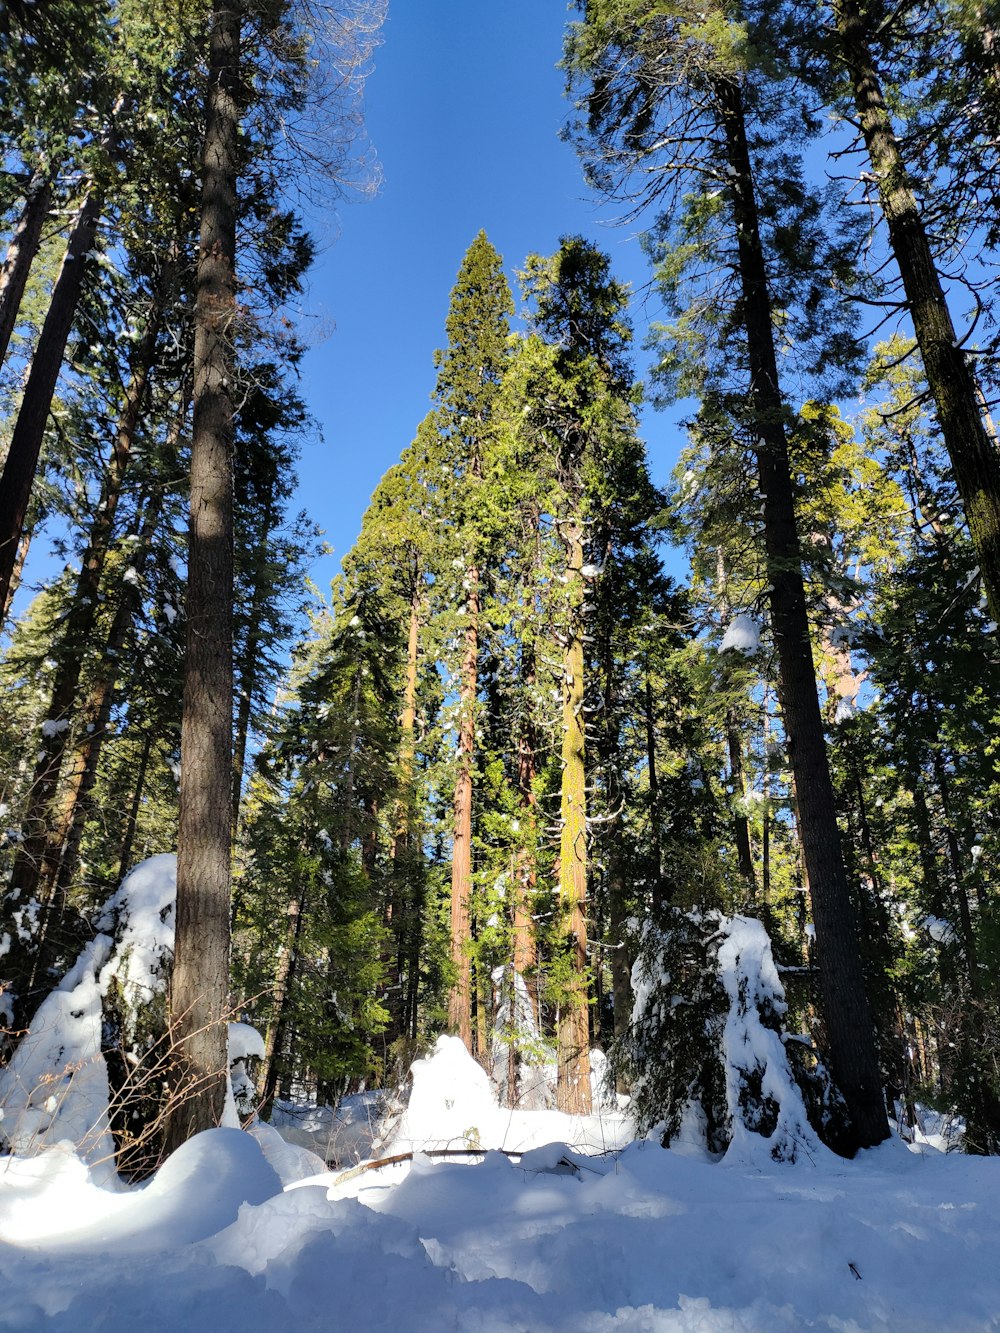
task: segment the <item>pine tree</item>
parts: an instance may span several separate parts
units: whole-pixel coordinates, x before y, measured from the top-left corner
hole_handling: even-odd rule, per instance
[[[665,215],[660,226],[680,241],[664,258],[669,283],[720,259],[731,276],[735,300],[722,312],[698,300],[686,306],[672,334],[672,354],[683,384],[704,383],[702,355],[712,346],[730,349],[738,337],[746,372],[743,404],[730,409],[751,436],[756,455],[771,619],[779,661],[783,717],[794,773],[801,834],[821,960],[824,1012],[834,1072],[851,1112],[858,1146],[878,1143],[888,1134],[872,1027],[842,854],[812,658],[785,422],[787,417],[775,351],[775,300],[786,314],[803,311],[799,328],[786,327],[785,336],[799,339],[804,353],[826,303],[815,285],[815,260],[806,273],[793,260],[808,245],[822,247],[816,210],[787,154],[780,175],[766,178],[773,195],[763,220],[748,128],[761,126],[762,103],[781,95],[776,85],[765,89],[746,65],[742,27],[722,11],[690,12],[684,4],[662,9],[639,0],[624,8],[588,3],[584,21],[571,31],[569,58],[572,75],[588,89],[595,179],[611,185],[616,167],[628,183],[630,172],[671,143],[670,167],[654,174],[650,190],[680,204],[680,182],[707,171],[718,188],[687,200],[686,217]],[[835,327],[825,330],[829,365]],[[707,247],[698,235],[713,237]]]

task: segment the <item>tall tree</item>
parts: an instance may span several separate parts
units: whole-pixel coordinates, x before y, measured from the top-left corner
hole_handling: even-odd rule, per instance
[[[454,520],[458,534],[456,559],[465,600],[458,678],[459,712],[454,808],[451,896],[451,955],[455,978],[449,1000],[449,1025],[472,1051],[471,1001],[472,823],[476,712],[478,688],[482,562],[488,551],[489,514],[484,511],[484,473],[489,467],[489,452],[497,426],[493,415],[507,357],[508,320],[514,305],[499,256],[482,230],[474,239],[464,259],[452,295],[446,323],[448,346],[437,355],[437,418],[443,444],[442,464],[453,479]]]
[[[743,401],[732,398],[728,409],[750,435],[756,457],[770,613],[778,656],[784,721],[798,799],[800,827],[812,900],[831,1065],[851,1113],[856,1146],[876,1144],[888,1135],[879,1068],[842,851],[813,663],[785,423],[787,416],[775,349],[776,291],[789,339],[806,332],[823,305],[823,294],[809,295],[816,276],[797,270],[794,256],[808,245],[821,252],[823,239],[795,164],[786,154],[781,175],[767,178],[774,191],[767,228],[763,225],[747,119],[755,126],[754,152],[760,157],[763,102],[776,116],[780,83],[766,89],[748,66],[738,14],[679,3],[664,5],[635,0],[622,5],[587,0],[584,21],[571,30],[568,54],[572,77],[588,98],[589,122],[583,134],[597,182],[630,190],[636,169],[654,182],[639,189],[639,199],[664,195],[678,212],[665,214],[660,227],[679,241],[665,259],[672,282],[710,260],[698,232],[716,228],[711,258],[733,279],[732,301],[723,317],[698,297],[685,307],[667,354],[688,367],[686,384],[705,383],[696,356],[720,345],[726,357],[739,339]],[[680,215],[681,189],[708,178],[712,190],[688,196],[686,217]],[[805,311],[798,331],[787,324],[789,313]],[[835,360],[828,340],[825,359]]]
[[[629,491],[620,485],[623,474],[636,483],[632,453],[636,446],[633,388],[627,350],[631,335],[625,314],[627,290],[611,277],[608,258],[582,237],[567,237],[552,258],[529,257],[524,277],[538,338],[536,379],[528,405],[527,424],[539,433],[542,444],[540,473],[547,481],[545,499],[563,555],[556,634],[561,647],[561,750],[559,878],[562,956],[559,961],[558,1079],[557,1100],[561,1110],[586,1114],[591,1106],[588,941],[588,850],[586,728],[586,624],[590,591],[615,548],[614,511]]]
[[[191,518],[188,559],[187,630],[182,735],[175,958],[171,989],[172,1093],[166,1140],[171,1150],[198,1131],[221,1123],[228,1075],[226,1013],[228,1005],[231,878],[232,740],[232,609],[233,587],[232,516],[232,450],[236,292],[236,191],[240,160],[240,51],[242,0],[214,0],[212,7],[195,316],[194,409],[191,456]]]

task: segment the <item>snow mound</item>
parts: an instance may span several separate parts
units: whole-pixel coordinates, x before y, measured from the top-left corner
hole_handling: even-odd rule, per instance
[[[61,1144],[32,1158],[7,1158],[0,1173],[0,1240],[19,1245],[42,1240],[51,1248],[69,1246],[91,1252],[110,1250],[117,1254],[138,1254],[202,1240],[234,1222],[245,1203],[259,1204],[281,1191],[281,1181],[251,1136],[224,1127],[199,1133],[172,1154],[145,1187],[117,1192],[102,1189],[69,1144]]]
[[[412,1065],[412,1091],[400,1121],[390,1129],[381,1147],[383,1155],[446,1149],[499,1150],[518,1153],[551,1142],[565,1143],[582,1152],[598,1152],[623,1146],[634,1135],[631,1120],[619,1110],[601,1110],[589,1116],[573,1116],[554,1110],[532,1111],[499,1107],[487,1074],[456,1037],[441,1036],[429,1057]]]

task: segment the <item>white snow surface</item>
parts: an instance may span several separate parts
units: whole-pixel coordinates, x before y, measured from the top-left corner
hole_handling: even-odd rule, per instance
[[[939,1152],[930,1144],[947,1141],[946,1127],[927,1123],[909,1147],[896,1138],[848,1163],[815,1144],[781,1057],[779,1035],[760,1024],[757,999],[780,1005],[777,974],[759,922],[737,917],[724,922],[718,969],[731,1001],[724,1041],[732,1070],[760,1071],[763,1088],[779,1107],[778,1126],[769,1140],[743,1127],[720,1162],[631,1140],[627,1116],[607,1109],[589,1117],[500,1108],[487,1075],[456,1038],[441,1038],[429,1057],[414,1064],[409,1103],[394,1114],[384,1099],[362,1094],[336,1112],[313,1107],[299,1121],[328,1136],[334,1122],[354,1132],[351,1151],[413,1158],[368,1170],[326,1171],[321,1157],[284,1138],[297,1111],[283,1106],[280,1125],[213,1129],[190,1140],[142,1186],[127,1186],[113,1173],[107,1129],[86,1110],[101,1105],[100,983],[115,957],[121,979],[142,953],[153,974],[169,923],[170,857],[130,875],[115,906],[117,935],[100,934],[41,1010],[3,1078],[10,1078],[21,1055],[38,1080],[27,1100],[8,1102],[0,1128],[16,1151],[0,1160],[0,1329],[72,1332],[230,1333],[348,1329],[400,1332],[660,1333],[773,1333],[809,1328],[947,1333],[1000,1327],[1000,1161]],[[232,1051],[247,1056],[259,1047],[259,1034],[237,1023],[231,1033]],[[781,1134],[803,1146],[794,1164],[773,1161],[769,1151]],[[442,1147],[476,1149],[460,1160],[429,1155]],[[20,1109],[21,1131],[7,1122]]]
[[[737,651],[749,656],[759,651],[761,626],[753,617],[743,613],[739,613],[733,617],[727,628],[720,647],[720,652]]]
[[[342,1178],[332,1173],[301,1174],[317,1161],[284,1144],[272,1128],[210,1130],[187,1143],[144,1187],[103,1188],[67,1143],[33,1156],[0,1159],[0,1327],[24,1330],[185,1330],[214,1333],[341,1328],[416,1333],[528,1330],[532,1333],[789,1332],[800,1329],[950,1331],[996,1328],[1000,1309],[1000,1161],[909,1149],[896,1139],[847,1163],[829,1153],[791,1165],[732,1150],[717,1164],[637,1141],[604,1155],[587,1155],[561,1141],[545,1145],[551,1112],[524,1112],[519,1130],[527,1149],[519,1161],[489,1150],[476,1161],[436,1160],[418,1152],[411,1161]],[[440,1143],[460,1120],[496,1129],[496,1107],[473,1062],[446,1039],[415,1070],[408,1126],[413,1135],[421,1122]],[[433,1125],[434,1107],[453,1118]]]

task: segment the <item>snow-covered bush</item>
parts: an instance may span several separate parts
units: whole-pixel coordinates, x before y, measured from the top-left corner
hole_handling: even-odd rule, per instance
[[[656,1132],[665,1145],[685,1146],[691,1121],[704,1149],[719,1154],[727,1147],[727,1114],[724,1075],[718,1055],[718,1033],[724,1011],[724,1001],[708,946],[716,927],[698,914],[673,912],[668,927],[662,930],[647,921],[641,935],[637,957],[632,969],[633,1011],[628,1031],[612,1054],[632,1088],[631,1108],[639,1133]]]
[[[173,954],[177,859],[166,853],[149,859],[134,869],[95,917],[96,935],[55,990],[40,1005],[8,1065],[0,1071],[0,1144],[22,1155],[68,1139],[88,1162],[113,1174],[116,1154],[118,1170],[130,1175],[144,1175],[156,1165],[160,1153],[159,1128],[164,1107],[168,1055],[166,999]],[[253,1086],[246,1073],[245,1061],[264,1052],[260,1035],[244,1024],[229,1025],[236,1097],[230,1099],[229,1123],[239,1125],[239,1114],[252,1110]]]
[[[616,1056],[633,1081],[633,1110],[639,1130],[657,1133],[663,1142],[676,1148],[752,1158],[762,1152],[774,1160],[793,1161],[802,1154],[814,1156],[823,1151],[818,1130],[831,1142],[836,1140],[837,1106],[819,1063],[805,1054],[809,1041],[781,1032],[786,1007],[768,936],[760,922],[749,917],[673,912],[665,929],[646,926],[632,977],[635,999],[629,1031]]]

